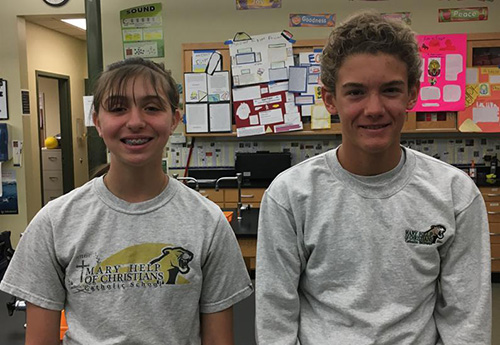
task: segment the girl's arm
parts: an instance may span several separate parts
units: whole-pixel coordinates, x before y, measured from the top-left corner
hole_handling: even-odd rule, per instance
[[[27,325],[26,332],[26,338],[25,345],[60,345],[60,321],[61,311],[45,309],[27,302],[27,312],[26,321]]]
[[[222,311],[214,313],[201,313],[201,337],[203,345],[233,345],[233,317],[232,306]]]

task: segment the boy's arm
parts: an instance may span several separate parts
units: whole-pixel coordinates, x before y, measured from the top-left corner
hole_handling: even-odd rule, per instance
[[[453,344],[491,344],[491,265],[488,220],[483,199],[479,194],[470,205],[456,216],[456,233],[453,241],[442,259],[440,281],[440,292],[434,314],[436,325],[444,345]]]
[[[26,329],[26,338],[25,345],[60,345],[60,321],[61,311],[45,309],[27,302]]]
[[[233,345],[233,317],[232,306],[222,311],[214,313],[201,313],[201,335],[202,345]]]
[[[259,216],[256,283],[255,293],[256,297],[256,334],[257,344],[296,344],[299,325],[300,302],[298,288],[302,268],[294,218],[290,211],[280,205],[266,192],[261,205]]]

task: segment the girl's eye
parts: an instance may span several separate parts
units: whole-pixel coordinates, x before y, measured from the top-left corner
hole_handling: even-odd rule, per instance
[[[161,105],[153,104],[149,104],[144,107],[145,110],[149,112],[156,112],[163,111],[164,109]]]
[[[116,113],[120,113],[126,111],[127,108],[125,106],[117,105],[109,108],[109,112]]]

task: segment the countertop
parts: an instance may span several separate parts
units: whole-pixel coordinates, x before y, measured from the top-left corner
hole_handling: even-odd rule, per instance
[[[223,211],[234,211],[231,223],[230,224],[237,237],[257,237],[258,220],[259,212],[259,208],[251,208],[247,210],[243,210],[241,214],[243,219],[237,220],[236,209],[228,209],[224,208]]]

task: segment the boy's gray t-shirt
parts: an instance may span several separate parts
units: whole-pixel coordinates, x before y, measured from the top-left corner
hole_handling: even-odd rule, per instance
[[[69,329],[63,344],[200,344],[200,313],[211,313],[223,310],[252,294],[252,286],[235,235],[220,209],[216,205],[172,178],[166,189],[154,199],[139,203],[128,203],[118,198],[108,191],[100,177],[51,202],[38,213],[25,231],[0,288],[5,292],[15,295],[43,308],[55,310],[65,309]]]

